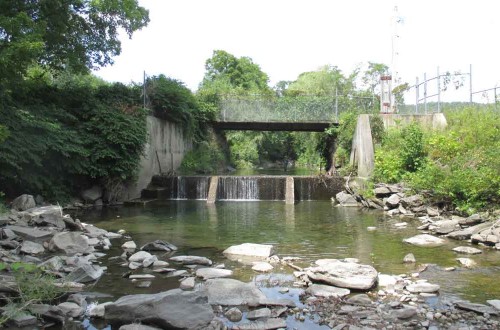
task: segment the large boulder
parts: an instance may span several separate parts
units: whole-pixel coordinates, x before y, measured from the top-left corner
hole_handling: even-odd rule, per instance
[[[17,211],[23,211],[36,207],[36,203],[34,198],[32,195],[24,194],[14,199],[11,204],[11,208]]]
[[[140,322],[145,325],[157,326],[164,329],[206,329],[214,317],[213,309],[207,302],[207,297],[196,291],[183,291],[179,289],[175,289],[155,294],[150,294],[130,295],[122,297],[113,303],[105,306],[105,319],[110,323],[114,325],[127,324]]]
[[[94,186],[90,188],[83,191],[82,190],[81,196],[84,201],[89,203],[93,203],[98,200],[102,198],[103,194],[102,188],[98,186]]]
[[[335,197],[338,202],[341,206],[352,207],[358,206],[358,204],[355,198],[351,195],[343,191],[342,191],[338,193],[337,193]]]
[[[148,251],[164,251],[169,252],[178,250],[176,246],[170,243],[161,240],[157,240],[152,242],[148,243],[141,247],[141,250]]]
[[[66,280],[74,282],[83,283],[92,282],[98,280],[102,275],[105,270],[101,267],[96,265],[86,264],[80,264],[77,268],[67,275]]]
[[[81,232],[61,232],[63,233],[58,233],[50,240],[49,245],[49,251],[62,251],[69,255],[73,255],[79,253],[87,254],[94,251],[93,247],[89,246],[88,241],[86,237],[82,236]]]
[[[401,203],[406,209],[410,209],[422,206],[424,203],[424,199],[422,195],[413,195],[401,199]]]
[[[223,251],[223,253],[227,258],[232,259],[246,258],[249,259],[264,259],[269,257],[274,254],[274,247],[271,245],[258,244],[250,243],[242,243],[244,244],[236,245],[232,246]]]
[[[366,265],[334,259],[321,259],[316,261],[316,267],[310,267],[305,269],[307,275],[312,281],[326,283],[335,286],[344,288],[360,290],[368,290],[375,286],[378,277],[378,273],[372,266]]]
[[[313,284],[307,288],[305,292],[308,294],[319,297],[324,297],[326,298],[331,297],[340,298],[338,297],[343,297],[350,294],[350,290],[345,288],[340,288],[333,286],[317,284]]]
[[[45,252],[44,246],[38,243],[25,240],[21,245],[21,249],[20,250],[21,252],[26,254],[35,255],[40,254]]]
[[[209,303],[213,305],[234,306],[250,305],[254,306],[265,300],[266,296],[258,289],[254,283],[246,283],[233,279],[227,279],[221,278],[219,279],[209,279],[202,288],[202,292],[207,295]]]
[[[51,230],[44,230],[36,228],[27,227],[19,226],[8,226],[4,229],[12,231],[15,235],[19,236],[24,239],[39,243],[50,240],[53,236],[55,232]]]
[[[445,240],[428,234],[420,234],[407,239],[404,239],[403,242],[422,247],[435,247],[444,245],[446,242]]]
[[[205,257],[197,256],[176,256],[169,259],[172,261],[180,263],[184,265],[200,265],[211,266],[213,262],[209,259]]]

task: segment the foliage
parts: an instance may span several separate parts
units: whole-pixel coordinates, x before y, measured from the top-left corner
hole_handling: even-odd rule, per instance
[[[231,163],[235,165],[238,168],[252,168],[259,164],[259,146],[261,145],[263,138],[262,132],[246,132],[237,131],[233,132],[229,132],[226,134],[228,142],[230,146],[231,154]]]
[[[192,174],[192,173],[201,174],[210,174],[219,172],[225,163],[225,157],[221,148],[213,138],[208,141],[202,141],[197,144],[195,148],[186,154],[183,159],[180,168],[183,173]]]
[[[409,172],[414,172],[418,170],[423,164],[425,160],[424,141],[423,139],[424,135],[422,127],[417,123],[414,122],[402,128],[401,133],[400,157],[401,157],[403,169]]]
[[[371,133],[374,144],[379,144],[381,143],[383,139],[385,134],[385,130],[383,121],[382,117],[378,114],[373,114],[375,115],[370,116],[370,123]]]
[[[121,44],[118,38],[118,31],[123,30],[130,38],[132,33],[147,25],[149,21],[149,12],[138,4],[137,0],[104,1],[86,0],[68,0],[64,1],[50,0],[41,1],[21,0],[5,0],[0,2],[0,87],[3,80],[20,79],[31,65],[38,64],[62,71],[66,70],[83,72],[90,68],[101,67],[112,63],[112,57],[118,55],[121,50]]]

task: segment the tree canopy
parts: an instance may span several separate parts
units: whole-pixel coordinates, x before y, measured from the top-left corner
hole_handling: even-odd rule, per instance
[[[149,11],[138,5],[137,0],[1,0],[0,5],[0,76],[2,80],[10,80],[21,77],[31,65],[37,64],[56,70],[69,70],[77,72],[83,72],[113,63],[112,57],[120,54],[121,48],[119,33],[122,29],[130,38],[133,32],[147,25],[149,21]]]

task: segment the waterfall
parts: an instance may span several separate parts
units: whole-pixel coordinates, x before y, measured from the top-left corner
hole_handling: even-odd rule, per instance
[[[219,178],[219,189],[217,195],[217,200],[239,200],[254,201],[259,200],[259,194],[258,179],[259,178],[255,177],[224,176]]]
[[[179,176],[177,178],[177,186],[176,199],[183,200],[183,199],[187,199],[186,192],[186,182],[185,177]]]

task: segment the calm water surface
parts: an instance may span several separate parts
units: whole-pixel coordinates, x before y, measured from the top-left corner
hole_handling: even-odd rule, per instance
[[[157,239],[171,242],[179,248],[176,255],[187,254],[205,256],[235,271],[235,278],[245,281],[255,281],[269,295],[281,295],[275,290],[268,291],[269,283],[277,283],[281,286],[290,286],[293,281],[292,269],[287,267],[278,268],[270,275],[258,275],[248,267],[223,258],[222,251],[232,245],[248,242],[275,245],[278,257],[291,256],[302,258],[296,265],[306,266],[318,258],[359,258],[362,263],[373,265],[380,273],[393,274],[410,273],[416,271],[417,266],[402,264],[403,257],[409,253],[414,253],[418,264],[434,264],[421,276],[441,285],[440,297],[457,297],[483,303],[488,299],[500,299],[500,252],[483,248],[484,254],[470,257],[478,263],[479,267],[473,270],[458,269],[452,272],[444,272],[443,267],[457,266],[456,257],[465,257],[450,250],[454,247],[469,244],[465,242],[450,241],[445,247],[431,248],[421,248],[405,244],[401,240],[420,233],[416,228],[420,224],[418,220],[386,217],[380,211],[369,211],[356,208],[341,208],[333,206],[329,201],[303,202],[293,205],[286,205],[282,202],[219,202],[214,205],[208,205],[203,201],[167,201],[158,204],[141,207],[108,208],[86,214],[81,220],[111,231],[125,229],[138,246]],[[152,293],[179,287],[178,279],[156,274],[151,288],[137,288],[121,275],[129,270],[120,266],[121,260],[106,260],[122,253],[120,246],[126,239],[112,241],[113,247],[102,262],[109,269],[91,290],[112,295],[115,299],[125,294]],[[394,224],[404,221],[408,222],[407,228],[399,229]],[[285,297],[296,298],[299,294],[292,289]],[[158,254],[159,259],[168,260],[169,255]],[[376,231],[368,231],[366,227],[377,227]],[[308,328],[313,328],[313,324],[309,324]]]

